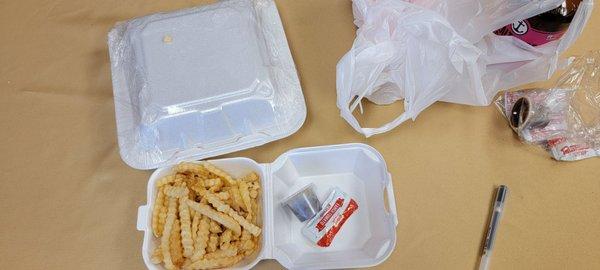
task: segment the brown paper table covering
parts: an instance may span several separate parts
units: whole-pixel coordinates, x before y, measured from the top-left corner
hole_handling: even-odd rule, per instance
[[[269,162],[291,148],[353,142],[369,143],[383,154],[392,173],[400,223],[397,229],[397,247],[389,259],[377,269],[472,269],[476,267],[494,186],[503,182],[509,186],[510,192],[491,263],[491,269],[600,269],[600,158],[571,163],[552,161],[544,151],[520,143],[494,107],[470,107],[439,102],[420,115],[416,122],[410,122],[384,135],[365,139],[343,121],[335,104],[335,67],[338,60],[351,46],[355,34],[350,0],[282,0],[277,2],[301,80],[308,110],[307,121],[297,134],[261,147],[227,155],[248,157],[260,162]],[[0,2],[0,223],[0,268],[5,269],[144,269],[141,253],[142,233],[135,229],[137,207],[145,203],[147,179],[151,172],[132,169],[121,161],[116,140],[115,119],[106,35],[115,22],[156,12],[190,7],[208,2],[188,0],[157,1],[22,0]],[[597,8],[583,35],[568,53],[578,54],[600,47],[600,15]],[[362,119],[373,125],[389,120],[402,106],[395,105],[382,108],[367,107],[368,112]],[[277,269],[282,267],[275,261],[263,261],[256,269]]]

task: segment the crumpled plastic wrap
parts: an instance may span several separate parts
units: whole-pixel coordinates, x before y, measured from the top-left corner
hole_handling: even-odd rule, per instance
[[[492,32],[515,21],[525,19],[559,6],[563,0],[431,0],[353,0],[354,22],[358,28],[357,35],[352,47],[337,64],[337,104],[341,115],[354,129],[367,137],[389,131],[409,119],[415,120],[420,113],[436,101],[444,101],[463,104],[482,106],[490,105],[499,91],[516,87],[522,84],[549,79],[560,65],[559,54],[566,50],[579,36],[591,14],[594,0],[583,0],[568,30],[561,39],[535,47],[511,36],[498,36]],[[353,114],[364,98],[379,105],[389,104],[400,100],[404,100],[404,111],[389,123],[375,128],[363,128]]]
[[[307,112],[298,77],[276,6],[272,0],[229,0],[210,5],[167,13],[159,13],[119,23],[109,32],[108,41],[110,53],[119,147],[122,158],[128,165],[140,169],[149,169],[172,164],[184,159],[201,159],[257,146],[293,134],[303,123]]]
[[[600,156],[600,51],[594,51],[575,59],[558,81],[555,87],[548,89],[529,89],[504,93],[494,102],[523,142],[541,146],[549,152],[554,159],[562,161],[574,161],[592,157]]]

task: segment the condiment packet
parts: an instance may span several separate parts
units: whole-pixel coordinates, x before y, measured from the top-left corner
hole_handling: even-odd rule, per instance
[[[322,208],[316,216],[306,223],[302,230],[303,235],[312,242],[321,247],[326,247],[330,246],[333,240],[344,224],[353,213],[358,209],[358,205],[356,201],[337,187],[331,191]]]
[[[560,137],[549,141],[548,140],[547,147],[554,159],[562,161],[575,161],[597,156],[600,156],[600,149],[594,149],[589,143],[583,142],[574,142],[574,141],[564,137]]]

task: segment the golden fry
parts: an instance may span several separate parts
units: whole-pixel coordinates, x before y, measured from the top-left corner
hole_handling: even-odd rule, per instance
[[[243,181],[239,181],[238,186],[239,191],[240,193],[244,208],[249,214],[252,214],[251,202],[250,193],[249,195],[248,185]]]
[[[258,191],[256,190],[250,190],[249,195],[250,193],[250,197],[253,199],[256,199],[258,196]]]
[[[208,179],[204,181],[204,184],[206,188],[208,188],[209,191],[214,192],[220,191],[220,190],[223,185],[223,181],[219,178],[211,178],[213,179]]]
[[[156,186],[158,188],[159,188],[166,185],[178,183],[182,181],[183,179],[181,176],[177,175],[170,175],[166,176],[157,181]]]
[[[173,263],[171,255],[170,246],[170,238],[174,223],[176,219],[177,205],[177,198],[169,198],[168,203],[169,207],[168,207],[166,219],[164,229],[161,240],[161,247],[163,260],[165,267],[169,270],[175,269],[175,265]]]
[[[197,175],[204,176],[204,177],[208,176],[209,172],[210,171],[206,170],[202,164],[198,164],[194,163],[185,162],[177,165],[175,169],[176,172],[189,172],[193,173]]]
[[[219,169],[210,163],[205,161],[206,162],[202,162],[202,165],[211,173],[215,175],[224,180],[226,185],[230,186],[234,186],[236,183],[230,175],[220,169]]]
[[[182,176],[184,180],[182,181],[187,185],[185,186],[190,187],[198,183],[199,182],[198,178],[196,178],[193,174],[185,173],[183,174],[179,173],[177,174]]]
[[[254,245],[255,246],[253,241],[251,240],[247,240],[242,242],[240,248],[243,250],[250,250],[254,249]]]
[[[238,251],[239,250],[235,247],[230,247],[226,249],[220,249],[210,253],[207,253],[204,257],[204,259],[215,259],[219,258],[232,257],[237,255]]]
[[[233,232],[237,234],[241,233],[241,229],[240,224],[231,217],[225,214],[219,212],[215,210],[211,207],[207,205],[202,203],[198,203],[190,201],[187,201],[188,205],[194,210],[203,215],[204,215],[213,220],[232,230]]]
[[[191,233],[192,239],[194,242],[195,243],[197,236],[198,227],[200,222],[201,216],[200,214],[196,214],[194,213],[198,213],[194,211],[190,211],[190,215],[191,213],[192,215]],[[193,212],[194,214],[192,214]]]
[[[255,182],[259,180],[259,178],[255,171],[250,173],[242,177],[240,180],[247,182]]]
[[[259,181],[255,181],[253,182],[249,182],[248,185],[250,190],[258,190],[260,189],[260,185]]]
[[[189,207],[186,202],[188,200],[186,196],[182,198],[179,198],[179,214],[181,225],[181,240],[183,249],[183,253],[184,257],[189,258],[193,255],[193,251],[194,251],[192,235],[191,226],[191,220]]]
[[[257,248],[258,246],[258,239],[253,237],[247,230],[243,230],[239,241],[238,242],[240,251],[241,251],[247,256],[251,255]]]
[[[252,213],[250,221],[254,224],[259,225],[261,225],[261,222],[259,218],[261,213],[260,212],[260,207],[258,206],[258,202],[256,199],[252,199],[251,202]]]
[[[218,196],[220,200],[224,201],[228,201],[230,198],[230,194],[227,192],[219,192],[219,193],[214,194]]]
[[[213,233],[211,233],[209,239],[207,247],[207,252],[214,252],[217,250],[218,242],[218,238],[217,234]]]
[[[256,249],[250,249],[245,251],[242,253],[244,256],[251,256],[254,252]]]
[[[166,220],[168,208],[169,201],[168,196],[167,198],[165,194],[165,198],[163,200],[163,204],[161,208],[159,210],[158,226],[158,230],[162,236],[163,232],[164,234],[164,228]]]
[[[211,219],[210,226],[210,232],[213,233],[221,233],[222,231],[221,226],[216,221],[212,220]]]
[[[173,230],[171,234],[170,245],[170,251],[173,264],[176,266],[176,269],[183,264],[184,259],[180,231],[181,231],[180,222],[178,219],[176,219],[173,226]]]
[[[244,228],[248,230],[252,235],[257,236],[261,234],[261,229],[257,226],[251,223],[241,216],[234,210],[228,205],[218,199],[218,197],[213,194],[208,193],[204,196],[208,201],[209,203],[219,211],[228,215],[240,225]]]
[[[162,255],[162,251],[160,247],[161,246],[157,246],[154,250],[151,256],[151,262],[154,264],[160,264],[163,260]]]
[[[184,186],[167,186],[164,188],[164,192],[167,196],[175,198],[183,198],[187,199],[189,190]]]
[[[160,237],[162,234],[162,224],[159,222],[160,218],[160,213],[165,210],[164,209],[164,204],[165,196],[163,192],[163,188],[162,187],[158,189],[158,190],[155,202],[153,207],[152,214],[152,227],[153,233],[155,237]]]
[[[210,232],[209,231],[210,224],[210,220],[207,216],[202,216],[199,225],[195,243],[195,250],[193,255],[191,259],[193,263],[198,260],[204,256],[206,252],[206,248],[208,244]]]
[[[219,248],[222,249],[226,249],[230,247],[233,235],[233,233],[231,230],[227,229],[220,235],[219,240]]]
[[[220,182],[222,182],[223,181],[219,178],[211,178],[209,179],[205,179],[203,183],[205,188],[209,188],[215,185],[216,185]]]
[[[197,212],[193,211],[194,210],[189,210],[190,216],[193,222],[194,217],[195,217]],[[194,200],[189,199],[192,201]],[[184,202],[185,203],[187,204],[188,203]],[[190,193],[192,193],[191,191]]]
[[[188,190],[188,199],[192,201],[195,201],[196,199],[196,192],[195,192],[192,190]],[[189,185],[185,185],[188,186],[189,188]]]
[[[229,191],[231,198],[232,203],[231,207],[232,207],[237,211],[239,211],[243,205],[243,202],[240,195],[239,190],[237,186],[232,186],[229,190]]]
[[[239,235],[235,235],[237,234],[232,233],[231,241],[236,241],[240,239],[241,234]]]
[[[242,241],[246,241],[251,240],[251,236],[252,237],[249,231],[245,229],[243,229],[241,235],[240,240]]]
[[[190,187],[198,196],[203,196],[207,191],[204,186],[205,185],[197,184]]]

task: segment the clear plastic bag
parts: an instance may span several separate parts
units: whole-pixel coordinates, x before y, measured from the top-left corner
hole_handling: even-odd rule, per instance
[[[549,10],[559,5],[564,0],[412,0],[408,1],[394,0],[353,0],[355,23],[358,27],[357,36],[351,49],[337,64],[337,105],[340,109],[342,117],[354,128],[367,137],[388,131],[409,119],[415,119],[419,113],[438,100],[471,105],[489,105],[499,90],[512,88],[522,84],[549,79],[560,65],[559,54],[568,48],[580,34],[591,13],[594,0],[583,0],[568,30],[561,39],[535,47],[513,37],[494,35],[493,31],[505,25]],[[404,99],[404,112],[391,122],[377,128],[363,128],[352,114],[364,97],[377,104],[388,104]]]
[[[541,146],[550,152],[554,159],[564,161],[574,161],[600,155],[600,51],[595,51],[575,59],[552,89],[530,89],[511,92],[507,92],[500,96],[495,103],[506,118],[510,125],[524,142]]]

